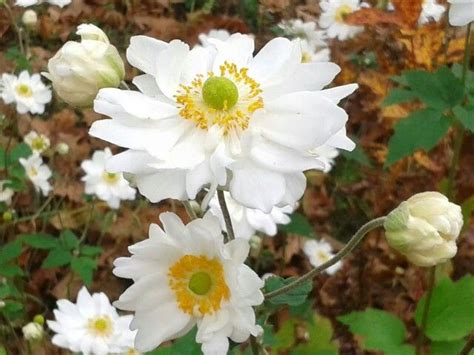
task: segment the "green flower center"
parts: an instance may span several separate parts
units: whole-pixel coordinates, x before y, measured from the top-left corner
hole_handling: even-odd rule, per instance
[[[33,93],[31,89],[28,85],[24,84],[19,84],[16,88],[16,90],[17,94],[23,97],[30,97],[34,94]]]
[[[102,176],[105,182],[112,185],[118,182],[119,178],[119,174],[116,173],[104,172]]]
[[[31,145],[33,149],[34,150],[38,151],[42,151],[46,149],[46,145],[44,139],[41,137],[36,137],[38,138],[34,138]]]
[[[188,286],[190,290],[194,293],[198,295],[204,295],[208,293],[212,286],[212,280],[210,275],[206,272],[197,272],[191,276]]]
[[[239,96],[237,87],[232,80],[222,77],[210,76],[204,83],[202,89],[202,96],[205,103],[210,107],[216,110],[228,110],[235,106],[238,100]]]

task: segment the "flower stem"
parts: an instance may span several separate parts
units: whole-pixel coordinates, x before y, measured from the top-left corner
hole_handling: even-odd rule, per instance
[[[423,310],[422,318],[420,327],[420,331],[417,339],[416,348],[416,355],[420,355],[424,340],[424,335],[426,330],[429,312],[430,307],[432,298],[433,290],[435,282],[435,275],[436,267],[434,266],[429,269],[429,276],[428,287],[425,304]]]
[[[217,190],[218,199],[219,203],[224,219],[226,227],[227,237],[228,241],[233,240],[235,239],[235,235],[234,232],[230,215],[227,206],[225,199],[224,191],[222,190]]]
[[[372,220],[363,225],[353,236],[349,241],[333,258],[308,272],[289,284],[277,290],[267,293],[263,296],[267,299],[275,297],[285,293],[299,286],[308,280],[312,279],[321,272],[332,266],[349,254],[363,239],[367,233],[383,225],[386,217],[384,216]]]
[[[474,347],[474,333],[471,333],[471,334],[469,337],[467,342],[462,350],[461,349],[460,355],[468,355]]]
[[[188,200],[184,200],[186,201],[182,201],[183,204],[187,213],[191,220],[194,220],[198,218],[198,217],[196,213]]]
[[[454,194],[454,184],[459,163],[461,150],[465,133],[465,130],[462,124],[455,120],[454,129],[454,139],[453,156],[451,162],[449,173],[446,193],[448,198],[452,199]],[[462,75],[461,79],[464,88],[466,86],[468,69],[471,57],[471,29],[472,21],[467,27],[465,41],[464,57]]]

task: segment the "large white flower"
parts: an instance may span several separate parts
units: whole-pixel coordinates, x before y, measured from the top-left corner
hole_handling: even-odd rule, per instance
[[[121,173],[114,173],[106,171],[106,161],[113,156],[109,148],[106,148],[102,151],[95,151],[91,160],[84,160],[81,165],[86,174],[81,180],[85,182],[85,192],[88,194],[94,194],[100,199],[107,202],[110,207],[115,209],[119,208],[121,200],[135,200],[136,190],[129,186],[129,182],[125,179]]]
[[[263,302],[263,295],[260,290],[263,283],[256,273],[244,264],[249,252],[248,241],[241,239],[236,239],[228,243],[224,244],[218,219],[208,212],[203,219],[196,219],[185,226],[174,213],[164,213],[159,216],[165,231],[155,224],[150,225],[150,238],[129,247],[132,257],[116,259],[114,274],[120,277],[132,279],[134,284],[127,289],[114,304],[119,308],[136,312],[130,328],[138,331],[134,346],[140,351],[151,351],[165,341],[177,338],[185,334],[196,324],[198,328],[196,342],[201,343],[204,354],[226,354],[229,347],[228,338],[237,343],[246,341],[251,334],[255,336],[261,334],[261,329],[256,323],[253,307]]]
[[[137,185],[141,193],[154,202],[167,198],[193,199],[204,186],[210,186],[210,197],[218,186],[228,189],[235,200],[248,207],[270,212],[274,206],[294,205],[304,192],[306,181],[302,171],[315,168],[323,170],[324,164],[310,150],[329,143],[338,148],[353,149],[354,145],[345,135],[346,112],[337,106],[338,102],[356,89],[356,84],[321,90],[333,80],[340,69],[335,63],[301,63],[301,50],[299,44],[283,38],[273,39],[253,58],[254,42],[248,35],[234,34],[226,41],[213,40],[214,46],[189,49],[188,45],[178,40],[167,43],[144,36],[133,37],[127,55],[129,62],[146,73],[133,79],[140,92],[111,89],[102,89],[95,100],[95,111],[113,118],[94,122],[89,134],[129,149],[109,159],[108,169],[136,174]]]
[[[40,154],[47,150],[50,146],[50,142],[49,138],[45,135],[43,134],[39,134],[35,131],[30,131],[24,138],[24,142],[30,147],[33,153],[37,153]]]
[[[50,168],[44,164],[42,158],[36,153],[25,159],[24,157],[19,159],[20,164],[24,167],[26,174],[35,187],[36,191],[40,191],[45,197],[52,189],[52,187],[48,180],[52,175]]]
[[[6,104],[15,103],[16,107],[18,113],[23,114],[29,112],[33,114],[43,114],[45,107],[45,105],[51,101],[52,95],[51,90],[42,82],[39,74],[30,75],[27,71],[22,71],[17,78],[15,75],[3,73],[0,82],[0,96]]]
[[[14,193],[14,192],[11,188],[4,186],[6,185],[11,181],[7,180],[0,180],[0,202],[3,202],[8,205],[11,203],[11,198],[13,197]]]
[[[129,328],[132,317],[131,315],[119,316],[115,308],[111,305],[109,300],[104,293],[95,293],[91,295],[85,287],[82,287],[77,296],[77,300],[75,304],[65,299],[57,300],[57,309],[54,309],[55,321],[48,320],[47,323],[50,329],[56,333],[52,339],[53,344],[59,347],[75,352],[80,352],[85,355],[92,354],[96,355],[117,354],[123,354],[132,349],[135,335]]]
[[[466,25],[474,20],[474,0],[447,0],[450,4],[449,15],[449,21],[451,25],[456,26],[462,26]]]
[[[363,27],[350,25],[345,22],[346,16],[358,10],[363,6],[368,6],[364,3],[361,4],[359,0],[321,0],[320,5],[322,11],[319,23],[320,27],[327,30],[328,37],[343,40],[349,39],[363,31]]]
[[[36,5],[46,2],[56,6],[63,7],[71,3],[72,0],[16,0],[15,5],[25,7]]]
[[[335,254],[333,252],[332,248],[328,242],[321,240],[320,241],[314,240],[309,240],[304,243],[303,249],[313,267],[317,267],[323,264],[333,258]],[[340,261],[325,270],[328,274],[332,275],[336,273],[342,265]]]
[[[257,232],[261,232],[269,236],[274,236],[277,232],[277,224],[288,224],[291,220],[287,214],[291,213],[293,209],[291,206],[286,206],[282,208],[278,207],[274,207],[270,213],[263,212],[257,209],[253,209],[243,206],[231,198],[229,193],[225,192],[226,203],[230,214],[235,235],[235,237],[249,240]],[[225,223],[218,200],[217,195],[215,195],[211,200],[209,205],[211,213],[219,218],[222,230],[226,231]]]

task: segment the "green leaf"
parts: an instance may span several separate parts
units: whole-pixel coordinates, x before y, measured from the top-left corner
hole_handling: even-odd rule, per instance
[[[97,268],[97,264],[95,260],[89,257],[81,257],[77,258],[73,258],[71,262],[71,267],[74,272],[76,272],[86,285],[90,285],[92,283],[94,270]]]
[[[418,97],[414,92],[406,89],[396,88],[394,88],[390,90],[388,95],[385,99],[382,104],[382,107],[385,107],[397,104],[413,101],[417,99]]]
[[[79,244],[79,241],[75,234],[70,230],[63,230],[60,236],[63,242],[65,248],[69,250],[72,250],[77,248]]]
[[[257,0],[240,0],[240,5],[242,16],[250,26],[254,32],[255,33],[259,26],[259,1]]]
[[[432,341],[451,341],[460,339],[464,337],[474,330],[474,276],[466,276],[455,283],[446,278],[440,281],[433,291],[432,299],[427,321],[426,334]],[[417,305],[415,316],[416,323],[420,325],[425,302],[424,296]]]
[[[59,248],[56,248],[51,250],[46,258],[43,262],[42,264],[42,268],[52,268],[66,265],[70,263],[72,257],[70,251]]]
[[[419,149],[431,150],[447,132],[452,122],[444,116],[438,111],[430,109],[423,109],[425,110],[416,111],[412,113],[406,118],[398,122],[394,128],[394,134],[389,141],[387,158],[384,166],[389,166],[395,162],[405,157],[410,155]]]
[[[289,353],[292,355],[336,355],[339,353],[338,348],[332,341],[333,335],[333,328],[330,320],[316,314],[312,323],[306,322],[306,328],[308,332],[308,343],[296,346],[292,352]]]
[[[372,165],[370,160],[360,144],[359,145],[357,140],[353,140],[356,142],[356,146],[354,150],[350,151],[346,151],[342,150],[340,151],[340,155],[346,158],[346,159],[354,161],[358,163],[363,166],[370,166]]]
[[[20,276],[24,275],[24,273],[22,269],[18,266],[16,265],[0,264],[0,275],[4,276],[5,277],[11,278],[16,276]]]
[[[304,302],[311,291],[313,286],[311,281],[306,281],[301,285],[285,293],[275,297],[269,299],[269,302],[274,305],[286,304],[291,306],[295,306],[300,304]],[[284,279],[278,276],[272,276],[266,280],[265,285],[265,292],[269,292],[274,291],[290,283],[296,279],[295,277]]]
[[[465,107],[457,106],[453,108],[453,112],[456,117],[456,119],[460,121],[464,127],[473,133],[474,133],[474,105],[470,105]]]
[[[348,326],[352,333],[362,338],[362,345],[365,350],[375,350],[382,351],[386,354],[401,354],[414,354],[414,349],[410,346],[404,344],[406,331],[404,323],[393,314],[380,310],[368,308],[365,311],[355,312],[342,316],[338,317],[339,321]]]
[[[6,315],[11,321],[20,317],[24,309],[22,303],[15,301],[6,300],[5,302],[5,306],[1,308],[0,309],[0,313],[2,313]]]
[[[22,249],[21,245],[18,241],[14,241],[4,245],[0,250],[0,264],[4,264],[18,257],[22,253]]]
[[[295,319],[289,319],[284,322],[280,328],[275,334],[275,338],[276,342],[272,348],[272,354],[278,354],[283,352],[288,349],[290,349],[294,346],[296,339],[295,331],[295,327],[297,323]]]
[[[102,253],[103,249],[99,246],[95,246],[85,245],[80,248],[80,254],[86,256],[96,256]]]
[[[462,339],[450,342],[432,342],[431,347],[431,355],[456,355],[460,354],[460,353],[463,348],[465,344],[465,340]]]
[[[295,212],[290,216],[291,220],[289,224],[285,225],[279,225],[279,229],[284,232],[290,234],[295,234],[303,236],[310,238],[315,238],[314,230],[312,226],[306,218],[305,216],[299,213]]]
[[[12,164],[13,162],[17,162],[21,158],[26,158],[30,156],[31,156],[32,152],[29,146],[25,143],[20,143],[14,147],[10,153],[9,158],[10,159],[9,163]]]
[[[53,249],[59,247],[59,240],[48,234],[42,233],[38,233],[34,234],[26,234],[20,236],[21,240],[26,244],[34,248],[39,249]]]
[[[17,71],[27,70],[30,71],[31,69],[30,61],[28,59],[19,49],[17,46],[15,46],[8,49],[5,54],[5,58],[11,61],[15,62]]]

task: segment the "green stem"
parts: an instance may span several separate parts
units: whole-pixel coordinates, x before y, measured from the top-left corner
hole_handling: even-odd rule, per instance
[[[436,267],[434,266],[429,269],[429,274],[428,289],[422,315],[422,318],[420,326],[420,331],[418,335],[416,346],[416,354],[419,355],[421,354],[421,352],[424,340],[424,335],[426,330],[431,303],[434,285],[435,283],[435,277]]]
[[[368,222],[361,227],[353,236],[349,241],[333,258],[308,272],[291,283],[281,288],[264,295],[266,299],[275,297],[285,293],[299,286],[305,282],[313,279],[316,275],[332,266],[349,254],[363,239],[367,233],[383,225],[385,221],[386,217],[379,217]]]
[[[187,213],[191,220],[194,220],[198,218],[197,214],[196,213],[190,203],[190,201],[186,200],[181,202],[183,203],[183,204]]]
[[[230,215],[227,206],[225,199],[224,191],[222,190],[217,190],[218,199],[219,203],[224,219],[226,227],[227,237],[228,240],[234,240],[235,236],[234,232]]]
[[[468,355],[474,347],[474,333],[471,333],[471,334],[469,337],[467,342],[463,348],[460,353],[460,355]]]
[[[255,337],[251,335],[250,338],[250,342],[252,353],[254,355],[259,355],[260,351],[259,350],[259,345],[258,345],[256,337]]]

